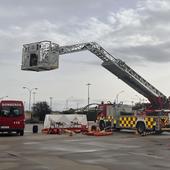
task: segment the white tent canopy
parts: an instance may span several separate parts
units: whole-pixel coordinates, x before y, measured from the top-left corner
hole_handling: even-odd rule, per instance
[[[86,115],[70,114],[61,114],[55,115],[47,114],[45,118],[44,124],[44,128],[56,127],[60,124],[61,126],[59,127],[63,126],[64,128],[73,127],[73,125],[78,125],[76,126],[80,125],[79,126],[81,125],[86,126],[88,125],[87,119],[87,116]]]

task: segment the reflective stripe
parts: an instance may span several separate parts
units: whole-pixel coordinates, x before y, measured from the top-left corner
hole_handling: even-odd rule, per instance
[[[113,121],[113,116],[107,116],[106,119],[111,121],[112,119]]]
[[[145,117],[146,128],[151,129],[156,125],[156,123],[153,117]]]
[[[119,118],[120,123],[120,127],[125,128],[135,128],[136,124],[136,122],[137,118],[133,116],[124,116]]]

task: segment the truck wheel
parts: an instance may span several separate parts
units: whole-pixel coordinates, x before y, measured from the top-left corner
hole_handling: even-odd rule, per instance
[[[110,121],[107,121],[106,124],[106,128],[105,126],[106,130],[110,130],[112,127],[112,125]]]
[[[20,130],[20,136],[23,136],[24,134],[24,130]]]
[[[101,131],[105,129],[105,124],[104,120],[100,120],[99,123],[99,127]]]
[[[144,123],[142,122],[138,122],[136,126],[137,130],[139,134],[143,134],[145,132],[146,128]]]

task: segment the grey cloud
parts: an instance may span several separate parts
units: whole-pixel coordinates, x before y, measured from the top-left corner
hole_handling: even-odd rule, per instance
[[[116,3],[110,0],[106,1],[104,4],[102,0],[94,0],[89,3],[84,1],[74,0],[75,1],[67,0],[60,1],[58,0],[51,0],[23,1],[19,0],[12,3],[8,0],[2,2],[1,8],[7,8],[9,11],[1,10],[0,20],[2,24],[0,32],[0,53],[8,57],[15,56],[19,56],[21,52],[21,46],[25,43],[47,39],[51,40],[62,45],[82,42],[95,41],[102,45],[105,49],[114,53],[121,54],[126,60],[126,57],[134,61],[133,58],[137,58],[139,60],[143,60],[159,62],[164,62],[169,61],[169,43],[167,38],[170,32],[167,28],[167,23],[170,22],[169,18],[170,18],[168,11],[158,10],[155,11],[148,9],[146,3],[142,4],[142,10],[139,8],[135,8],[130,10],[125,8],[123,9],[124,13],[120,10],[114,10],[113,4],[122,5],[122,8],[127,6],[131,1],[125,2],[122,0]],[[108,19],[111,15],[110,13],[120,17],[115,18],[116,22],[112,24]],[[4,30],[3,25],[5,15],[6,13],[7,19]],[[108,12],[103,11],[103,7],[108,6]],[[11,14],[9,15],[10,10]]]
[[[111,0],[108,0],[103,3],[103,0],[82,1],[78,0],[35,0],[37,1],[31,0],[28,1],[24,0],[4,0],[6,1],[1,1],[0,12],[0,21],[2,18],[1,25],[2,23],[1,28],[3,25],[6,26],[12,24],[17,24],[26,26],[32,22],[44,19],[46,19],[49,21],[56,23],[60,22],[65,23],[69,22],[71,18],[77,17],[80,18],[81,22],[82,22],[89,17],[96,16],[105,19],[105,15],[110,11],[117,10],[115,9],[119,6],[125,7],[134,5],[134,1],[137,1],[135,0],[126,0],[126,3],[124,3],[124,0],[115,1]]]
[[[50,40],[61,45],[67,45],[82,42],[96,41],[112,55],[125,61],[130,65],[132,64],[141,65],[141,63],[155,62],[170,62],[170,43],[169,39],[170,29],[170,14],[168,10],[159,9],[159,7],[155,10],[151,10],[147,5],[148,2],[156,3],[158,1],[152,0],[95,0],[87,0],[85,1],[77,0],[10,0],[1,1],[0,10],[0,64],[2,81],[1,86],[9,90],[12,86],[11,92],[17,94],[16,87],[22,88],[22,84],[26,84],[41,89],[43,90],[37,94],[42,97],[48,96],[50,91],[57,98],[64,98],[69,97],[64,95],[73,95],[82,96],[84,85],[80,93],[77,93],[79,88],[73,90],[72,82],[80,83],[79,81],[92,82],[93,86],[98,94],[96,98],[108,98],[114,96],[109,92],[113,90],[113,94],[122,87],[119,83],[112,83],[112,78],[109,77],[107,82],[107,73],[93,74],[93,69],[98,71],[97,64],[99,66],[101,61],[91,54],[87,53],[79,54],[65,58],[65,60],[60,58],[60,64],[66,65],[57,71],[39,73],[29,72],[22,72],[20,69],[21,60],[22,44],[43,40]],[[115,92],[112,87],[106,89],[102,94],[101,88],[98,84],[106,85],[115,87]],[[138,7],[139,2],[144,2],[141,7]],[[46,88],[51,84],[51,88]],[[163,74],[163,71],[157,78]],[[165,1],[170,4],[169,0]],[[8,77],[4,76],[4,72]],[[21,94],[18,98],[22,98]],[[66,92],[67,88],[69,93]]]
[[[163,48],[162,45],[141,45],[143,46],[129,47],[125,47],[117,49],[114,50],[118,53],[125,54],[127,54],[126,57],[124,57],[125,60],[129,60],[130,57],[132,60],[136,58],[140,59],[141,61],[146,60],[152,62],[170,62],[170,51],[166,51],[167,47]],[[167,44],[164,45],[167,46]],[[135,61],[136,63],[136,60]]]

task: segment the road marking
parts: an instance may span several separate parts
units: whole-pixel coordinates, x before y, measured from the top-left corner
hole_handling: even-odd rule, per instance
[[[38,144],[41,142],[26,142],[23,144],[27,145]]]

